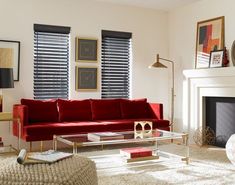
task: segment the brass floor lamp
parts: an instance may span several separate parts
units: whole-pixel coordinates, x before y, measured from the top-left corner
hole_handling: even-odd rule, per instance
[[[151,67],[158,68],[167,68],[167,66],[163,65],[165,64],[160,63],[160,60],[166,61],[170,63],[171,63],[172,69],[172,80],[171,95],[171,112],[170,127],[171,131],[173,131],[174,117],[174,62],[171,60],[166,59],[162,58],[159,57],[159,54],[157,54],[156,58],[156,62],[150,66],[148,67],[153,68]]]

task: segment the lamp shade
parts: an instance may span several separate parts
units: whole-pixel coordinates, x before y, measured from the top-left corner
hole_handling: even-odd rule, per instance
[[[0,88],[14,88],[14,83],[13,72],[13,68],[0,68]]]
[[[158,62],[156,62],[149,67],[151,68],[153,67],[158,68],[166,68],[168,67],[163,64],[157,61]]]
[[[166,66],[159,61],[161,59],[163,59],[159,57],[159,54],[157,54],[156,58],[156,62],[149,66],[149,68],[153,68],[151,67],[158,68],[167,68],[167,66]],[[164,60],[165,60],[165,59],[164,58]]]

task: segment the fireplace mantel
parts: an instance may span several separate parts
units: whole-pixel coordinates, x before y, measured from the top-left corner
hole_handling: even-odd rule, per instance
[[[231,76],[235,76],[235,67],[226,67],[222,68],[216,68],[200,69],[196,69],[184,70],[183,73],[186,78],[201,78],[216,77]]]
[[[190,141],[193,142],[192,137],[196,129],[204,126],[205,119],[204,118],[204,97],[208,96],[221,97],[235,97],[235,67],[225,67],[223,68],[196,69],[184,70],[183,73],[184,77],[183,92],[183,129],[189,133],[190,137]]]

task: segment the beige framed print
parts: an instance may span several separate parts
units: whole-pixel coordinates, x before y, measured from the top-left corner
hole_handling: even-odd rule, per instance
[[[75,79],[76,85],[76,91],[95,91],[97,90],[98,82],[97,73],[98,69],[95,67],[80,67],[76,66],[76,81]]]
[[[223,66],[224,50],[219,50],[217,51],[211,51],[210,58],[210,68],[222,67]]]
[[[215,18],[203,21],[197,23],[196,47],[195,66],[195,68],[207,68],[209,67],[210,53],[211,51],[222,50],[224,47],[224,16]]]
[[[3,65],[6,65],[5,68],[13,68],[13,73],[14,81],[19,81],[20,63],[20,41],[2,40],[0,40],[0,66],[2,69],[2,61],[6,61],[7,58],[9,58],[7,65],[6,63]]]
[[[77,62],[96,62],[97,60],[97,39],[92,39],[82,38],[76,37],[76,55],[75,57]]]

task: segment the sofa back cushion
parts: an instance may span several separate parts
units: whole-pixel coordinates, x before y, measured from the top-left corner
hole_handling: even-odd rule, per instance
[[[39,100],[25,99],[21,99],[21,103],[22,105],[26,105],[28,108],[28,121],[29,123],[46,122],[58,122],[58,115],[57,104],[57,100],[49,100],[45,101]]]
[[[121,107],[122,118],[125,119],[142,118],[148,118],[150,117],[149,106],[148,107],[147,99],[140,99],[132,100],[122,99],[120,103]]]
[[[91,114],[91,107],[90,100],[66,100],[58,99],[59,118],[60,123],[61,122],[78,121],[89,121],[92,119]]]
[[[120,99],[103,99],[99,100],[93,99],[91,100],[92,114],[92,120],[106,120],[117,119],[121,119],[120,101]]]

